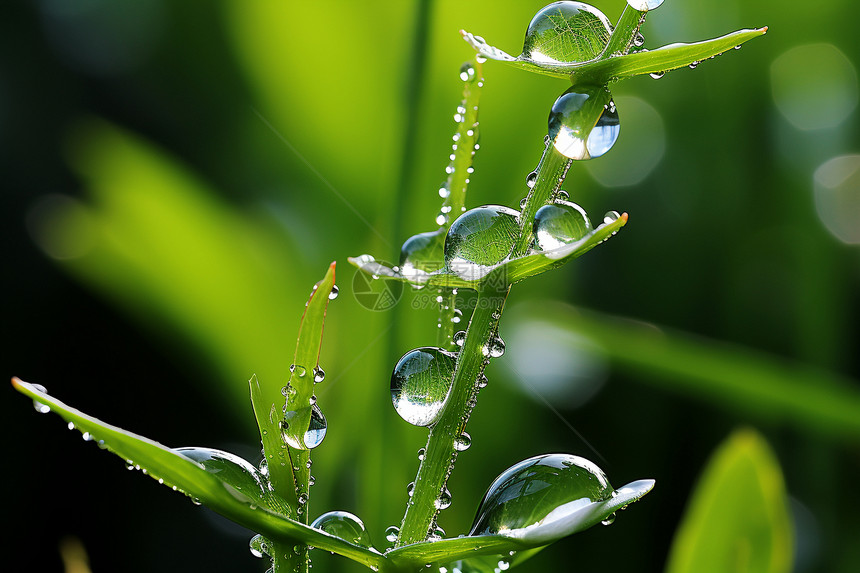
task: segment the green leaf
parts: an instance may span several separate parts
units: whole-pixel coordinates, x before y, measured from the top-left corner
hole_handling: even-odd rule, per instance
[[[745,429],[734,432],[716,451],[709,462],[693,494],[685,516],[677,533],[670,554],[666,573],[701,573],[733,571],[739,573],[788,573],[792,567],[792,528],[788,512],[786,493],[779,465],[773,453],[763,438],[755,430]]]
[[[628,484],[616,491],[616,495],[605,500],[591,503],[548,523],[521,529],[509,531],[505,534],[477,535],[416,543],[400,547],[386,553],[386,557],[397,566],[410,566],[417,567],[428,564],[448,566],[457,561],[489,556],[494,557],[496,562],[500,559],[510,558],[510,551],[521,553],[520,561],[535,553],[527,550],[542,548],[566,536],[583,531],[601,522],[622,508],[638,500],[654,486],[653,480],[642,480]],[[476,563],[472,568],[478,568]]]
[[[40,411],[53,411],[84,434],[86,438],[97,443],[168,487],[172,487],[238,523],[273,539],[289,539],[338,553],[368,566],[380,567],[385,559],[377,552],[348,542],[315,529],[291,519],[290,510],[276,494],[261,487],[252,465],[238,457],[215,450],[194,449],[171,449],[159,443],[98,420],[64,404],[33,385],[14,378],[12,383],[16,390],[29,397],[40,405]]]
[[[325,277],[314,286],[302,317],[288,384],[284,387],[279,383],[268,382],[262,385],[254,375],[250,382],[251,398],[273,487],[297,509],[302,521],[307,522],[306,504],[309,493],[309,436],[313,436],[316,446],[325,434],[325,419],[315,402],[314,391],[315,379],[320,371],[318,363],[326,312],[335,281],[335,263],[331,262]]]
[[[370,255],[348,258],[349,262],[364,272],[373,276],[405,282],[418,287],[436,287],[482,289],[484,285],[510,285],[527,278],[558,267],[584,254],[613,235],[627,223],[628,218],[626,213],[616,219],[603,223],[579,240],[554,249],[532,253],[511,259],[506,259],[495,265],[460,265],[454,270],[447,266],[434,272],[415,271],[405,276],[400,268],[392,268],[378,262]]]

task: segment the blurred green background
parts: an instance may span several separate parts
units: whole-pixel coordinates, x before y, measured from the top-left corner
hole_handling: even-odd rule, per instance
[[[329,375],[316,394],[330,424],[327,439],[314,453],[312,515],[339,508],[362,516],[379,548],[385,527],[399,522],[426,432],[400,421],[387,398],[390,370],[402,352],[434,342],[434,313],[417,310],[422,294],[409,292],[389,312],[368,311],[353,298],[353,270],[345,258],[365,253],[393,261],[407,236],[433,229],[461,85],[457,69],[473,55],[457,31],[464,28],[515,54],[528,22],[544,2],[308,3],[253,1],[10,0],[0,8],[0,162],[3,186],[3,373],[40,384],[69,405],[171,446],[209,445],[259,460],[259,443],[247,394],[247,379],[286,380],[303,302],[334,259],[341,295],[330,307],[320,363]],[[630,223],[619,236],[572,264],[514,287],[501,328],[509,352],[488,367],[489,384],[469,426],[474,446],[462,456],[449,485],[455,501],[439,520],[450,536],[466,532],[486,486],[504,469],[528,456],[557,451],[583,455],[602,466],[616,486],[640,478],[656,478],[656,490],[611,525],[568,538],[526,563],[522,570],[661,571],[689,496],[711,451],[737,426],[753,426],[766,437],[783,469],[795,531],[795,571],[856,572],[860,566],[859,474],[860,124],[857,108],[860,5],[855,2],[696,2],[669,0],[644,25],[646,47],[710,38],[744,27],[770,26],[768,35],[694,69],[627,81],[612,88],[623,126],[618,144],[605,157],[573,166],[565,188],[598,222],[608,208],[630,213]],[[95,571],[264,571],[246,548],[250,534],[135,473],[50,417],[40,418],[10,387],[2,399],[5,507],[4,555],[29,561],[28,571],[62,571],[58,546],[68,536],[82,541]],[[488,61],[480,114],[482,142],[467,202],[516,205],[539,158],[550,105],[567,85]],[[624,1],[593,2],[615,22]],[[319,556],[317,570],[339,570],[342,562]]]

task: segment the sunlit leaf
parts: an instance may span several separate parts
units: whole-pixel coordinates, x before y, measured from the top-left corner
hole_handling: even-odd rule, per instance
[[[710,460],[692,496],[685,516],[676,535],[669,558],[667,573],[722,573],[728,571],[743,573],[788,573],[792,566],[792,529],[783,479],[778,462],[764,439],[756,431],[747,429],[736,432],[721,445]]]

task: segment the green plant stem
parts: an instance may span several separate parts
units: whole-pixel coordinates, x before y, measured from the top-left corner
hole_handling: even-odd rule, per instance
[[[483,83],[482,64],[476,60],[469,62],[475,70],[475,79],[464,81],[463,98],[460,105],[465,112],[457,111],[462,117],[454,137],[453,158],[449,165],[452,170],[449,174],[445,184],[448,193],[443,202],[443,213],[446,217],[442,227],[447,228],[465,209],[465,200],[475,154],[479,137],[478,108]],[[443,297],[439,307],[439,315],[437,333],[437,346],[449,350],[453,348],[453,335],[457,328],[453,322],[456,306],[457,289],[439,289],[439,295]]]
[[[447,403],[438,422],[431,428],[423,459],[420,463],[413,490],[402,522],[397,547],[426,540],[434,528],[439,510],[436,506],[437,500],[444,491],[458,454],[454,441],[464,432],[479,389],[478,382],[488,361],[484,354],[483,349],[492,337],[496,336],[498,324],[509,287],[499,289],[489,288],[479,292],[463,345],[459,355]]]
[[[527,253],[531,245],[533,238],[532,224],[536,213],[538,209],[552,200],[559,190],[569,170],[572,160],[564,156],[556,150],[549,140],[536,169],[537,175],[534,187],[529,191],[519,217],[520,229],[520,235],[509,258],[521,256]]]
[[[644,22],[647,12],[635,10],[627,4],[624,9],[603,51],[600,56],[600,59],[609,58],[615,56],[627,54],[631,48],[634,37],[636,33]]]

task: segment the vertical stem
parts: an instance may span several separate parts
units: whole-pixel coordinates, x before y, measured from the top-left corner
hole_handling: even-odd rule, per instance
[[[488,361],[482,350],[496,333],[499,319],[510,287],[498,289],[489,288],[479,292],[463,346],[460,352],[447,402],[440,419],[431,429],[423,459],[420,463],[413,490],[401,526],[397,546],[407,545],[425,540],[434,528],[439,511],[437,500],[444,491],[458,454],[454,440],[462,435],[471,413],[479,389],[478,382]]]
[[[633,39],[636,33],[644,22],[647,12],[635,10],[628,5],[626,5],[600,57],[603,58],[610,57],[615,54],[620,55],[627,54],[632,44]]]
[[[528,250],[533,238],[532,224],[536,213],[538,209],[549,202],[557,193],[566,176],[571,164],[572,160],[564,156],[556,150],[549,140],[536,170],[537,176],[534,187],[529,191],[519,217],[520,229],[520,236],[511,254],[512,258],[525,254]]]

